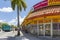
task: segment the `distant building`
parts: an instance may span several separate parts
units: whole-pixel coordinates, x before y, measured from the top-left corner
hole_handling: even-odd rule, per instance
[[[31,10],[28,15],[27,15],[25,19],[21,25],[22,25],[22,29],[25,30],[27,30],[29,33],[40,36],[52,36],[50,37],[55,36],[60,36],[60,0],[43,0],[43,1],[38,3],[33,6],[33,11]]]

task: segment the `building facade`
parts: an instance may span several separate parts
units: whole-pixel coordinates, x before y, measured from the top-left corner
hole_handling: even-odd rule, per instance
[[[51,0],[42,0],[44,1],[40,2],[33,6],[34,10],[29,12],[29,13],[25,19],[22,24],[22,29],[25,30],[26,30],[30,33],[34,35],[43,36],[52,36],[50,37],[55,36],[60,36],[60,0],[54,0],[56,1],[53,0],[51,3]]]

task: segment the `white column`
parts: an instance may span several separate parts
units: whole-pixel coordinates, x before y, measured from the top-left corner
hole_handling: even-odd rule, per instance
[[[45,19],[44,17],[43,24],[43,34],[45,38],[45,25],[44,21],[45,23]]]
[[[37,34],[39,37],[39,22],[37,20]]]
[[[43,33],[45,37],[45,22],[43,25]]]
[[[53,35],[53,23],[51,18],[51,30],[50,28],[51,32],[51,38]]]

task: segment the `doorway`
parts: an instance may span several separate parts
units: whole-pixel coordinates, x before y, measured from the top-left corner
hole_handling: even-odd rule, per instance
[[[39,24],[39,36],[43,36],[43,24]]]
[[[53,23],[53,35],[54,37],[59,36],[60,36],[60,23]]]
[[[50,36],[51,34],[51,23],[46,23],[45,26],[45,36]]]

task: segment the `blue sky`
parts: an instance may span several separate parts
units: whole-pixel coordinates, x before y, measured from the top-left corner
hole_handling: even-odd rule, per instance
[[[10,4],[10,1],[6,0],[8,1],[0,0],[0,22],[6,22],[7,23],[16,25],[17,19],[17,11],[15,10],[13,11]],[[25,18],[32,7],[32,6],[41,1],[43,0],[24,0],[27,6],[26,11],[22,10],[22,12],[20,12],[20,22],[22,22],[24,18]]]

